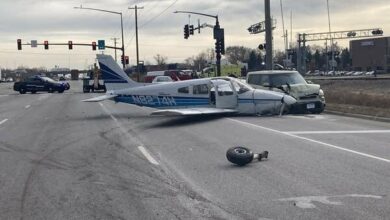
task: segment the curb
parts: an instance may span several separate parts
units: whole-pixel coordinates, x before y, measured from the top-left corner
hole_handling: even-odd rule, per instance
[[[330,114],[346,116],[351,117],[365,119],[376,121],[385,122],[390,123],[390,118],[374,116],[370,115],[357,114],[353,113],[349,113],[336,111],[330,110],[324,110],[324,112]]]

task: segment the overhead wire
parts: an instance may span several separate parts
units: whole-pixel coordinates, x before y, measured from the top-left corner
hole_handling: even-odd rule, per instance
[[[147,25],[160,16],[164,13],[170,8],[178,2],[180,0],[175,0],[175,1],[168,6],[168,7],[163,10],[158,14],[147,21],[139,26],[141,28]]]

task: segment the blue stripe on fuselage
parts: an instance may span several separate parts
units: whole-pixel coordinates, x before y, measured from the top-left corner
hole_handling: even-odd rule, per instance
[[[129,104],[133,104],[141,106],[151,107],[158,108],[175,107],[196,106],[205,106],[209,105],[209,98],[205,97],[206,98],[183,97],[163,96],[161,96],[139,95],[120,95],[114,98],[115,102],[120,102]]]
[[[210,106],[209,97],[189,97],[167,96],[162,96],[140,95],[120,95],[114,98],[115,102],[120,102],[124,103],[156,108],[178,107],[193,106]],[[274,99],[240,99],[237,101],[241,104],[255,104],[255,101],[281,101]]]

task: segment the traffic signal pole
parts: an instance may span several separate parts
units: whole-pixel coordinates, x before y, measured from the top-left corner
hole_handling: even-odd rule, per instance
[[[137,65],[136,63],[137,71],[137,80],[138,82],[140,81],[140,77],[139,60],[139,55],[138,32],[138,21],[137,14],[138,14],[137,10],[139,9],[143,9],[143,7],[137,7],[137,5],[136,4],[134,8],[131,7],[127,9],[134,9],[135,11],[135,19],[136,35],[136,59]]]
[[[272,33],[272,24],[271,15],[270,4],[270,0],[265,0],[265,19],[266,39],[266,69],[268,70],[272,70],[273,68],[273,52]]]
[[[209,17],[215,18],[216,19],[216,23],[214,27],[213,28],[213,34],[214,38],[216,41],[215,46],[216,58],[217,76],[221,76],[221,55],[225,54],[224,37],[224,29],[220,27],[218,16],[211,15],[207,14],[188,11],[176,11],[173,13],[181,13],[194,14]],[[193,35],[195,29],[196,30],[200,30],[201,26],[200,25],[198,21],[198,27],[194,29],[192,25],[185,25],[184,30],[184,38],[188,40],[189,34]]]
[[[216,36],[220,34],[216,33],[216,32],[220,31],[220,27],[218,19],[218,15],[216,18],[216,24],[214,28],[214,39],[216,39],[216,44],[215,48],[216,52],[216,62],[217,72],[217,76],[221,76],[221,55],[220,42],[221,36]]]

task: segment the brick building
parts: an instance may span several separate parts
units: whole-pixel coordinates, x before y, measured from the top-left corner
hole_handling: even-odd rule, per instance
[[[390,72],[390,37],[382,37],[378,38],[374,38],[354,40],[350,41],[350,48],[352,63],[353,70],[358,71],[368,71],[375,70],[381,73],[386,73]]]

